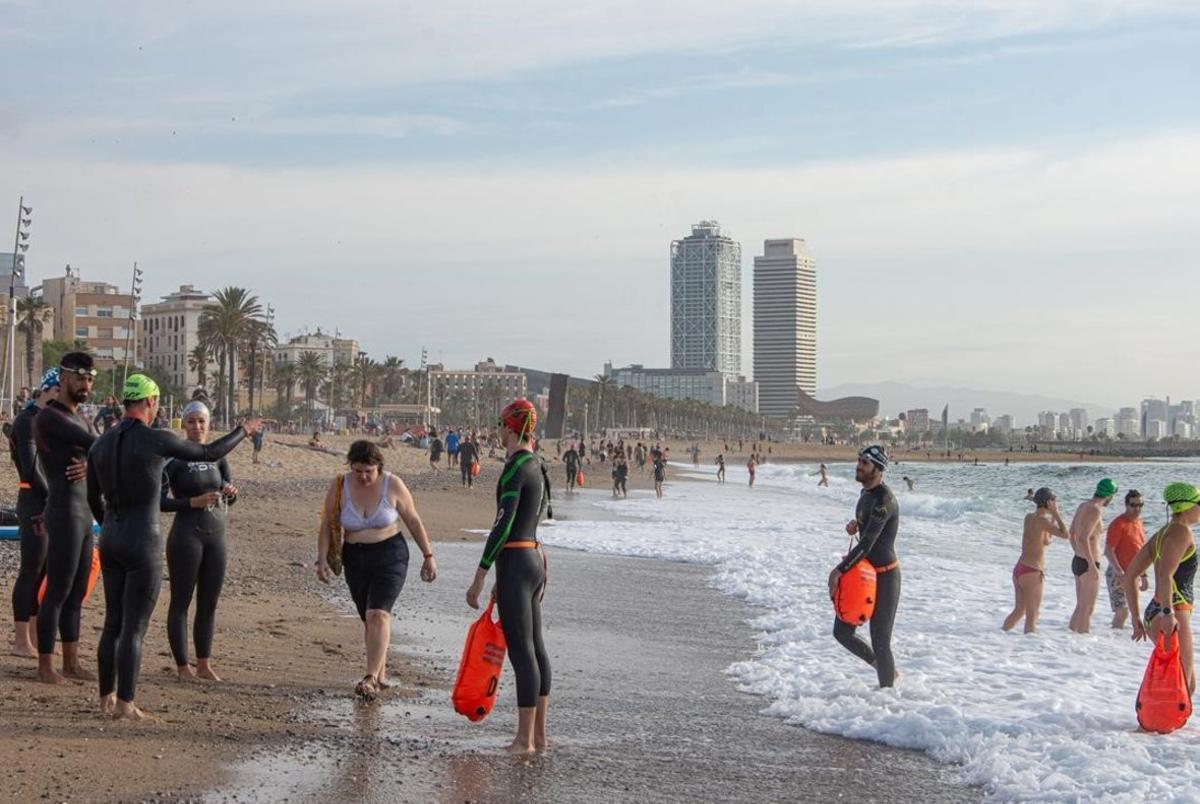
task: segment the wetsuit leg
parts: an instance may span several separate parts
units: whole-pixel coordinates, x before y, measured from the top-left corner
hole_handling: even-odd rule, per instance
[[[46,592],[39,610],[38,627],[38,653],[47,654],[53,652],[56,627],[62,642],[76,642],[79,638],[81,607],[91,566],[92,540],[90,514],[86,523],[66,511],[58,516],[46,516],[47,531]]]
[[[99,693],[102,697],[114,692],[116,672],[116,643],[122,627],[124,590],[126,575],[125,569],[109,545],[109,540],[101,539],[101,552],[102,578],[105,596],[105,617],[97,651]]]
[[[161,583],[161,540],[142,534],[132,539],[121,539],[116,546],[123,572],[121,595],[121,621],[115,645],[115,658],[117,678],[117,696],[121,701],[134,701],[137,679],[140,669],[142,647],[146,630],[157,599]]]
[[[187,618],[197,581],[203,550],[201,543],[194,533],[181,532],[173,528],[167,540],[166,554],[170,583],[170,600],[167,622],[167,628],[170,647],[177,666],[188,665]]]
[[[871,640],[880,687],[890,687],[894,684],[895,666],[891,646],[891,638],[901,590],[901,568],[897,568],[881,574],[877,577],[877,599],[876,608],[869,625]]]
[[[541,625],[540,594],[544,579],[544,572],[540,551],[533,549],[504,550],[496,562],[497,576],[497,601],[509,656],[516,680],[518,707],[535,707],[539,697],[549,694],[551,676],[549,659],[542,640]]]
[[[470,465],[467,461],[460,464],[460,471],[462,483],[465,486],[469,485],[469,481],[471,480],[470,473]]]
[[[874,664],[875,656],[870,646],[856,635],[856,627],[848,624],[839,619],[835,619],[833,634],[836,640],[852,653],[869,664]]]
[[[215,625],[215,613],[225,574],[227,560],[225,539],[221,534],[211,533],[205,535],[203,554],[199,567],[196,589],[196,610],[193,634],[197,659],[210,659]]]
[[[19,570],[13,587],[12,598],[14,622],[26,622],[38,615],[37,593],[45,573],[47,542],[44,529],[36,533],[30,517],[22,517],[19,521],[20,553]]]

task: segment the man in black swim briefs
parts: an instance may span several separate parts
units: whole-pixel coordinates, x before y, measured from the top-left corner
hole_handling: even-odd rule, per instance
[[[829,576],[829,590],[831,598],[835,595],[841,576],[864,558],[874,567],[877,574],[876,603],[869,625],[870,645],[857,636],[855,627],[836,618],[833,632],[837,641],[862,660],[876,667],[880,687],[893,687],[896,674],[891,645],[891,637],[901,589],[901,573],[895,550],[895,541],[899,524],[899,506],[894,495],[884,482],[884,473],[889,465],[887,455],[881,446],[873,445],[860,452],[856,468],[856,479],[863,487],[856,508],[856,516],[846,526],[847,533],[860,538]]]

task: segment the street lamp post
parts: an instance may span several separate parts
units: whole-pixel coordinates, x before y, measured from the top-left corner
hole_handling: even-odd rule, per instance
[[[131,283],[131,304],[129,314],[129,323],[127,331],[123,373],[123,383],[128,377],[131,354],[134,342],[133,331],[139,316],[138,308],[140,301],[140,295],[143,279],[143,272],[135,261],[133,265],[133,271]],[[114,394],[118,389],[114,388]]]
[[[8,305],[7,348],[6,352],[7,370],[5,374],[7,383],[6,410],[12,413],[12,405],[15,398],[15,333],[17,309],[15,294],[18,277],[24,276],[24,252],[28,251],[29,228],[31,224],[32,207],[25,206],[22,195],[19,200],[16,230],[11,268]]]

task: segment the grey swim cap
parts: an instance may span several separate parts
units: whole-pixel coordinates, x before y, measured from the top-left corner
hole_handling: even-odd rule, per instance
[[[1041,507],[1051,501],[1055,501],[1056,497],[1049,487],[1042,487],[1035,492],[1033,500],[1036,506]]]

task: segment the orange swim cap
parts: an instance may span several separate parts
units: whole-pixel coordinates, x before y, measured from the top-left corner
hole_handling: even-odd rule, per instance
[[[513,401],[502,410],[500,416],[500,424],[523,437],[532,436],[537,424],[537,411],[535,405],[526,399],[522,398]]]

